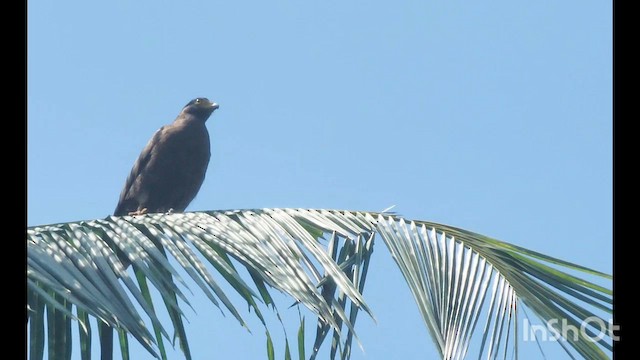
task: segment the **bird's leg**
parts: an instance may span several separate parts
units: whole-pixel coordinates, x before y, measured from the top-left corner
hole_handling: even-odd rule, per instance
[[[134,216],[143,215],[147,213],[148,211],[147,207],[139,210],[131,212],[128,213],[129,216]]]
[[[172,214],[176,211],[172,208],[170,208],[167,212],[166,214],[170,215],[171,214]]]

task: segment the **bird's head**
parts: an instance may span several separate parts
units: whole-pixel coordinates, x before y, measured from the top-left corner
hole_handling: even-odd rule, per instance
[[[220,106],[216,103],[211,101],[206,98],[197,98],[192,100],[183,108],[182,113],[188,114],[196,116],[204,121],[206,121],[211,114],[215,110]]]

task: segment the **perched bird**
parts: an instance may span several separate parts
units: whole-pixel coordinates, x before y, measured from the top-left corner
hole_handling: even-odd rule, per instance
[[[196,196],[203,182],[210,158],[210,139],[205,123],[210,116],[219,106],[205,98],[197,98],[187,103],[173,123],[161,127],[153,136],[142,151],[135,163],[127,179],[114,212],[115,216],[174,211],[182,212]]]

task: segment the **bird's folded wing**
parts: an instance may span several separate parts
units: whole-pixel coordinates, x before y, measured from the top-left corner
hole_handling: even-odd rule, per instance
[[[113,215],[117,216],[128,215],[129,212],[136,211],[137,204],[136,195],[134,194],[136,191],[135,187],[140,183],[135,181],[143,174],[145,169],[149,163],[153,153],[157,150],[158,145],[161,144],[161,140],[166,130],[166,125],[157,130],[154,134],[140,154],[127,178],[125,185],[120,195],[119,201]]]

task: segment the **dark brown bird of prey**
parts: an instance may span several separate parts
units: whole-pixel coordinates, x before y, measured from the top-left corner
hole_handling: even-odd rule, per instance
[[[187,103],[173,123],[164,126],[157,130],[145,147],[134,164],[121,193],[114,215],[135,215],[158,212],[182,212],[196,196],[204,180],[210,157],[210,139],[205,123],[219,105],[204,98],[197,98]]]

